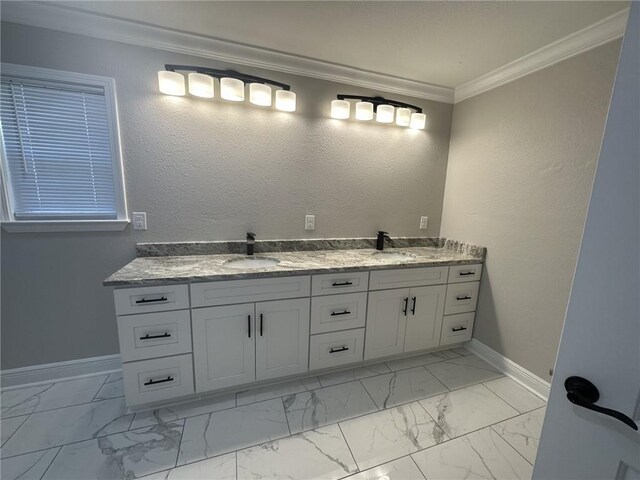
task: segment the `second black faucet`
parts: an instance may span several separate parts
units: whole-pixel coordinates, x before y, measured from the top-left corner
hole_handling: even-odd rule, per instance
[[[382,231],[378,231],[377,238],[376,249],[382,251],[384,248],[384,243],[385,239],[390,240],[391,240],[387,232]]]

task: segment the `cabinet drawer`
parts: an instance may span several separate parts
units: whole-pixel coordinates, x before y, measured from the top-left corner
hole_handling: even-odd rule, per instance
[[[424,268],[411,268],[391,270],[384,270],[372,271],[370,275],[370,290],[377,290],[395,288],[400,288],[418,286],[425,286],[439,284],[445,284],[447,281],[448,271],[449,267],[426,267]]]
[[[312,283],[312,295],[326,295],[340,293],[366,292],[368,287],[368,282],[369,272],[363,272],[344,273],[330,274],[314,275]]]
[[[468,312],[470,313],[465,313],[447,316],[444,317],[440,342],[440,345],[449,345],[468,341],[471,339],[475,314],[475,312]]]
[[[311,334],[315,334],[364,327],[366,319],[366,312],[367,292],[337,295],[331,295],[312,298],[311,307]]]
[[[182,354],[191,352],[191,323],[189,310],[176,311],[124,316],[118,317],[118,330],[121,356],[123,362],[127,362],[151,358]]]
[[[470,283],[451,284],[447,286],[447,291],[444,315],[470,312],[475,311],[477,303],[477,299],[479,287],[479,282],[468,282]]]
[[[123,377],[127,404],[131,406],[149,403],[188,395],[194,393],[192,354],[186,354],[177,356],[153,359],[123,364]]]
[[[309,369],[314,370],[338,366],[363,361],[364,328],[359,329],[315,335],[310,337],[310,356]]]
[[[482,268],[482,264],[474,264],[470,265],[455,265],[449,267],[448,283],[457,283],[475,281],[479,281],[481,276]]]
[[[115,307],[117,315],[122,315],[144,313],[172,310],[189,309],[189,302],[188,289],[187,285],[164,285],[159,286],[119,289],[114,290]]]
[[[281,277],[223,281],[195,283],[191,284],[191,299],[193,307],[199,307],[236,304],[281,299],[306,297],[310,295],[310,276],[291,276],[289,277]]]

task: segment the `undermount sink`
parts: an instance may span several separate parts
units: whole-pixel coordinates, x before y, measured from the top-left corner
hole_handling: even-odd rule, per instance
[[[225,262],[225,266],[236,269],[253,269],[268,268],[276,266],[279,262],[279,260],[271,258],[261,257],[250,257],[248,258],[241,258],[229,260]]]
[[[373,253],[372,252],[372,257],[381,260],[405,260],[409,259],[413,257],[413,255],[406,253],[400,252],[396,252],[378,251]]]

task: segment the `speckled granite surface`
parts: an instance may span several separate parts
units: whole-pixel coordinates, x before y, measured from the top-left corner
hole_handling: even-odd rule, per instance
[[[137,258],[105,280],[103,285],[116,286],[168,283],[191,281],[221,280],[321,273],[343,272],[366,269],[378,269],[401,268],[478,263],[483,262],[485,249],[454,242],[449,243],[451,248],[446,248],[447,242],[441,247],[386,248],[386,252],[405,253],[406,257],[396,258],[385,258],[377,254],[375,249],[366,248],[307,251],[292,251],[255,254],[255,258],[271,258],[280,262],[273,267],[244,270],[230,267],[226,262],[247,257],[241,254],[195,255],[143,257]]]

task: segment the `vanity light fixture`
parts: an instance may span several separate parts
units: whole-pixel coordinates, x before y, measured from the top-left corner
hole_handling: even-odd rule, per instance
[[[186,93],[184,72],[188,72],[188,91],[190,95],[205,98],[214,98],[214,79],[219,79],[220,91],[220,98],[235,102],[243,102],[245,98],[245,83],[249,83],[249,102],[255,105],[267,107],[272,105],[272,91],[275,87],[275,108],[280,111],[291,112],[296,111],[296,95],[287,84],[252,75],[245,74],[232,70],[221,70],[195,66],[166,64],[164,70],[158,72],[159,89],[161,93],[177,96],[182,96]]]
[[[426,125],[426,115],[422,113],[422,108],[417,106],[398,101],[386,99],[380,96],[372,97],[338,94],[336,100],[331,101],[331,117],[338,119],[350,119],[350,114],[351,100],[358,100],[355,105],[355,119],[363,121],[373,120],[375,111],[375,120],[380,123],[390,124],[394,122],[394,116],[396,125],[402,127],[409,127],[415,129],[424,129]]]

